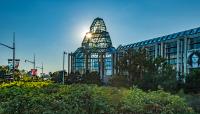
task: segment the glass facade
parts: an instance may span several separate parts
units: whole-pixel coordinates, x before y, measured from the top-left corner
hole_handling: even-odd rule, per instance
[[[200,37],[197,37],[190,39],[190,49],[199,49],[200,47]]]
[[[166,46],[165,51],[166,49],[166,58],[169,64],[175,65],[177,62],[177,55],[176,57],[177,53],[177,42],[170,42],[165,44]]]
[[[103,19],[99,18],[95,18],[93,22],[90,27],[90,31],[86,33],[86,34],[82,42],[82,46],[79,48],[73,53],[71,53],[69,57],[70,63],[68,66],[71,66],[71,72],[78,72],[82,74],[89,72],[87,71],[91,72],[95,71],[99,73],[99,74],[103,81],[104,79],[105,78],[111,76],[113,73],[113,56],[111,56],[115,53],[115,49],[112,45],[112,43],[108,32],[104,22]]]
[[[128,49],[133,48],[133,49],[144,48],[148,51],[148,54],[150,58],[154,59],[159,56],[160,56],[166,59],[169,64],[173,65],[173,69],[174,68],[179,72],[183,74],[188,72],[188,66],[187,61],[188,51],[195,49],[200,49],[200,27],[168,35],[139,42],[122,46],[122,45],[118,46],[116,50],[112,45],[111,39],[110,37],[103,19],[99,18],[95,18],[93,22],[90,27],[90,31],[86,33],[86,34],[82,42],[82,46],[77,49],[74,53],[69,54],[69,64],[71,72],[79,72],[82,74],[87,72],[85,71],[95,71],[99,73],[102,79],[103,78],[108,77],[119,72],[119,70],[121,70],[114,66],[116,66],[117,60],[119,60]]]
[[[179,72],[182,74],[186,73],[189,71],[187,67],[187,54],[188,50],[199,49],[200,49],[200,27],[198,28],[196,28],[188,30],[181,32],[175,33],[168,35],[156,38],[131,44],[122,46],[121,44],[117,49],[117,53],[121,53],[131,48],[137,49],[138,48],[143,48],[147,49],[149,57],[152,58],[154,58],[160,56],[166,59],[169,64],[173,65],[173,69],[174,68]],[[118,56],[119,58],[121,57],[119,56]]]

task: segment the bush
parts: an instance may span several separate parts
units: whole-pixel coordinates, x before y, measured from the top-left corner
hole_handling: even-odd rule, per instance
[[[49,82],[13,82],[11,83],[5,83],[0,85],[0,113],[31,114],[35,113],[54,114],[75,114],[79,113],[84,114],[106,114],[127,113],[154,114],[158,113],[167,114],[193,114],[193,110],[189,107],[187,105],[183,99],[179,97],[165,92],[161,90],[149,92],[145,92],[140,89],[136,88],[129,89],[120,89],[112,87],[100,87],[96,85],[76,84],[69,85],[65,85],[53,84]]]
[[[93,84],[102,85],[101,79],[98,73],[99,72],[94,71],[96,72],[92,72],[88,73],[82,75],[83,78],[82,83],[89,84]]]
[[[190,106],[197,112],[200,113],[200,95],[188,95],[187,98],[186,98],[189,105]]]
[[[199,85],[200,81],[200,70],[198,69],[195,69],[191,70],[190,74],[188,74],[187,78],[186,76],[185,90],[186,93],[200,93],[200,83]]]
[[[127,76],[123,76],[119,75],[120,76],[116,75],[110,78],[108,83],[110,86],[117,87],[123,87],[127,88],[131,86],[130,85],[126,77]]]
[[[193,108],[189,108],[183,99],[178,96],[167,93],[162,90],[155,91],[149,92],[146,93],[139,89],[135,88],[132,89],[127,91],[126,93],[127,94],[123,96],[122,101],[122,112],[127,113],[129,112],[130,113],[132,112],[142,114],[161,114],[159,113],[166,114],[190,114],[194,113],[192,109]]]
[[[185,94],[182,89],[181,91],[179,91],[178,95],[186,99],[186,101],[190,107],[191,107],[196,111],[194,112],[200,113],[200,94]]]

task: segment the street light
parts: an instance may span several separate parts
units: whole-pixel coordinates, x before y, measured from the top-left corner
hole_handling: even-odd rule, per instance
[[[35,59],[35,53],[34,56],[33,61],[27,60],[25,60],[25,62],[29,62],[29,63],[33,64],[33,69],[35,69],[35,62],[36,64]]]
[[[67,56],[67,52],[64,51],[63,54],[63,75],[62,80],[64,85],[64,80],[65,72],[64,68],[65,60],[65,53]]]
[[[13,50],[13,78],[14,78],[15,64],[15,31],[13,34],[13,46],[12,47],[2,43],[0,43],[0,45],[2,45],[8,48]]]
[[[42,70],[42,74],[43,76],[43,71],[44,67],[43,66],[43,62],[41,67],[35,67],[41,69]]]

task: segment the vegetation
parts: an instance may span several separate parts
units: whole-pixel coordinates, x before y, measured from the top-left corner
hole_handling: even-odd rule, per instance
[[[173,92],[177,87],[176,71],[173,69],[171,65],[167,64],[166,60],[164,58],[158,57],[154,59],[151,59],[151,57],[149,57],[147,52],[145,49],[133,50],[135,49],[130,49],[126,52],[125,52],[123,57],[121,57],[116,67],[121,70],[118,71],[120,71],[118,75],[120,77],[127,77],[125,78],[119,78],[116,80],[117,79],[116,77],[112,77],[115,78],[110,80],[111,86],[113,82],[114,79],[116,84],[116,81],[121,82],[128,83],[130,87],[134,85],[136,85],[140,88],[144,90],[157,90],[159,86],[160,87],[164,89],[164,90]]]
[[[93,84],[102,85],[102,82],[98,73],[99,72],[88,72],[84,74],[80,74],[79,72],[72,73],[74,72],[70,73],[67,77],[66,74],[67,74],[65,71],[65,84],[73,84],[80,83],[89,84]],[[52,76],[51,80],[55,82],[56,83],[61,83],[63,79],[62,80],[63,74],[63,72],[61,71],[56,71],[58,72],[50,73],[51,78]]]
[[[110,79],[108,83],[109,85],[114,87],[118,87],[121,88],[119,87],[129,88],[130,86],[128,81],[126,77],[124,76],[118,75],[116,75],[111,78]]]
[[[56,83],[61,83],[62,81],[63,72],[61,71],[57,71],[52,73],[50,72],[49,74],[51,78],[51,80],[55,82]],[[66,72],[65,73],[66,75]]]
[[[92,72],[84,74],[83,73],[83,78],[82,83],[91,84],[103,85],[102,84],[102,82],[98,73],[99,72]]]
[[[180,76],[177,81],[176,72],[171,65],[168,64],[164,58],[158,57],[152,60],[144,49],[137,50],[128,50],[118,62],[116,67],[119,71],[119,73],[111,78],[108,83],[108,87],[103,86],[99,87],[100,85],[104,85],[101,80],[98,72],[86,72],[85,74],[81,74],[78,72],[67,74],[65,71],[65,84],[69,85],[59,85],[62,81],[63,71],[58,71],[45,76],[41,78],[29,76],[25,71],[16,70],[14,77],[15,82],[7,79],[10,73],[9,68],[5,66],[0,66],[0,113],[17,113],[21,114],[26,113],[53,113],[61,114],[66,113],[91,113],[89,114],[97,113],[108,114],[122,113],[145,114],[194,114],[193,108],[196,112],[200,113],[200,94],[200,69],[192,69],[187,76]],[[43,81],[44,78],[53,80],[51,81]],[[184,82],[182,77],[186,77]]]
[[[170,65],[167,62],[164,58],[158,57],[154,59],[153,59],[147,55],[149,55],[145,49],[133,50],[135,49],[128,49],[124,54],[119,60],[116,67],[119,71],[119,74],[116,76],[114,76],[110,79],[109,84],[111,86],[120,87],[124,87],[128,88],[134,86],[132,85],[136,86],[141,89],[146,91],[153,90],[158,90],[161,88],[165,91],[171,92],[171,93],[175,94],[179,94],[178,91],[182,91],[186,92],[181,95],[180,96],[186,99],[187,103],[197,112],[200,113],[200,94],[199,96],[200,90],[200,69],[195,69],[191,70],[189,74],[187,76],[181,75],[177,77],[177,73],[175,69]],[[185,82],[184,81],[184,77],[186,77]]]
[[[120,89],[112,87],[101,87],[94,85],[78,84],[66,85],[62,85],[56,84],[49,82],[45,82],[37,81],[39,82],[19,81],[14,82],[0,84],[0,113],[31,114],[35,113],[58,114],[75,114],[79,113],[84,114],[95,114],[93,113],[104,114],[128,113],[151,114],[193,114],[194,112],[185,102],[184,100],[178,96],[167,93],[162,90],[145,92],[140,89],[134,87],[130,89]]]
[[[186,78],[186,82],[184,86],[185,86],[185,92],[188,93],[188,92],[191,93],[199,93],[200,91],[200,70],[194,69],[195,70],[191,70],[190,74],[188,74]]]

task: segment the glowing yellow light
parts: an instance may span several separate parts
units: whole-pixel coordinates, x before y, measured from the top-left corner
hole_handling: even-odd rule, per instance
[[[91,38],[92,36],[92,34],[91,33],[87,33],[86,36],[87,38]]]

